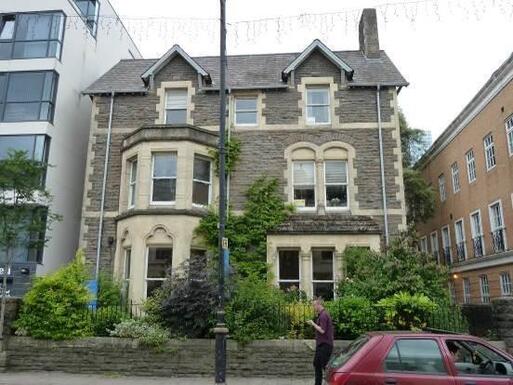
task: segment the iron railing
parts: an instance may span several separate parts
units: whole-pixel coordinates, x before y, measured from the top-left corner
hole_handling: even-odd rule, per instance
[[[483,236],[479,235],[474,238],[472,238],[472,244],[474,257],[478,258],[484,256],[484,247]]]
[[[491,233],[492,242],[494,253],[498,253],[506,251],[505,242],[505,238],[504,229],[499,229]]]
[[[450,247],[444,247],[442,250],[442,252],[444,259],[445,262],[448,266],[452,264],[452,260],[451,249]]]
[[[458,259],[460,262],[465,260],[466,258],[466,252],[465,241],[463,241],[456,244],[456,251]]]

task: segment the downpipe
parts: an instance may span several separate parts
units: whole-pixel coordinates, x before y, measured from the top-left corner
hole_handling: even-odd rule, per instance
[[[389,235],[388,212],[387,204],[386,185],[385,173],[384,160],[383,137],[383,132],[381,116],[380,95],[381,87],[378,83],[376,91],[376,97],[377,111],[378,121],[379,143],[380,162],[381,176],[382,192],[383,208],[384,220],[385,242],[386,247],[390,246],[389,245]]]

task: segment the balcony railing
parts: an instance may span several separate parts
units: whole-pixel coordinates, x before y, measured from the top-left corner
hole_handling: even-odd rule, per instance
[[[483,237],[484,236],[476,236],[476,237],[472,239],[472,244],[474,257],[476,257],[476,258],[484,256]]]
[[[460,262],[465,260],[466,258],[466,252],[465,241],[463,241],[456,244],[456,249],[458,260]]]
[[[449,247],[444,247],[442,251],[442,252],[446,265],[451,265],[452,263],[451,248]]]
[[[506,251],[505,242],[505,238],[504,229],[500,229],[491,233],[492,242],[494,253],[498,253]]]

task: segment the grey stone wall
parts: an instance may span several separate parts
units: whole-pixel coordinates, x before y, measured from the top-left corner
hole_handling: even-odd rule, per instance
[[[497,332],[499,338],[505,342],[506,348],[510,353],[513,353],[513,298],[500,298],[492,301],[492,310],[493,318]]]
[[[131,339],[105,338],[93,338],[70,341],[44,341],[23,337],[13,337],[8,341],[7,352],[7,364],[9,370],[39,371],[43,370],[79,373],[118,373],[126,375],[155,376],[211,376],[214,372],[214,340],[172,340],[161,350],[140,346]],[[289,341],[258,341],[242,346],[232,341],[227,342],[227,371],[229,376],[250,377],[267,376],[271,374],[278,377],[313,377],[313,369],[312,365],[314,341],[290,340]],[[336,351],[347,345],[350,341],[336,341]]]

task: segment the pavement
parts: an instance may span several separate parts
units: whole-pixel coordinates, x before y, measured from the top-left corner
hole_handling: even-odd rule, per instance
[[[203,385],[214,385],[214,378],[207,377],[199,378],[179,378],[151,377],[141,377],[114,375],[96,375],[72,374],[57,372],[0,372],[0,385],[108,385]],[[282,379],[269,377],[255,378],[233,378],[227,377],[226,385],[311,385],[313,382],[313,375],[311,379],[298,378]]]

